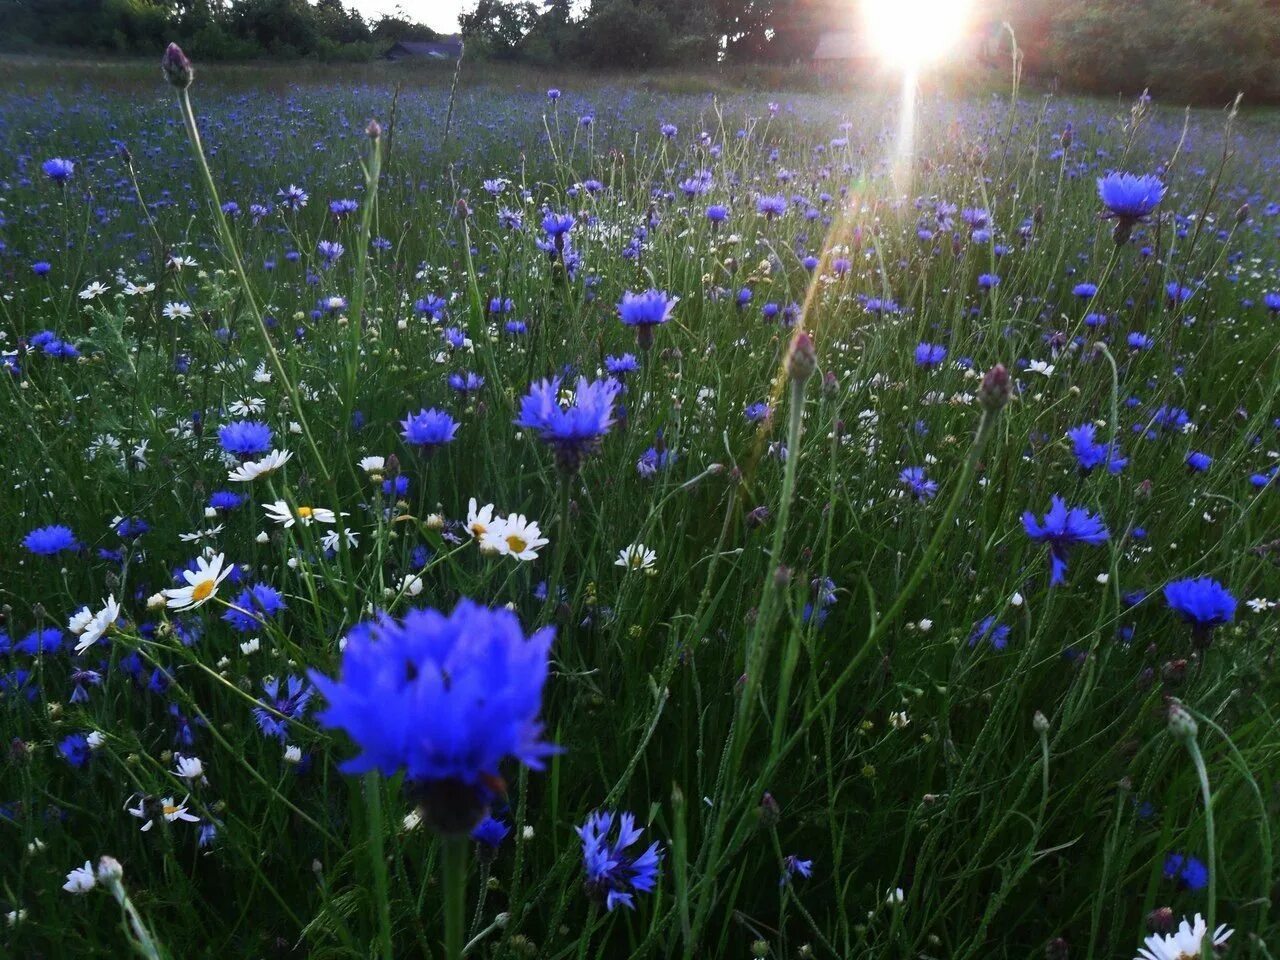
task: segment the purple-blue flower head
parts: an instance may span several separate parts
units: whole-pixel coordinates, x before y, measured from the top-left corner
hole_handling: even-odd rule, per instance
[[[1113,172],[1096,180],[1099,197],[1108,210],[1108,215],[1131,224],[1149,216],[1165,196],[1166,187],[1158,177],[1153,175],[1136,176],[1128,173]]]
[[[617,308],[622,324],[636,328],[638,340],[638,346],[642,349],[649,349],[653,342],[653,331],[656,326],[667,323],[671,319],[673,311],[678,299],[661,290],[650,289],[641,293],[625,292]]]
[[[61,158],[51,158],[42,163],[41,168],[44,174],[55,183],[64,184],[74,175],[75,162]]]
[[[937,482],[927,479],[924,468],[920,467],[906,467],[899,473],[899,480],[917,499],[922,501],[930,499],[936,495],[938,488]]]
[[[447,412],[433,408],[420,410],[416,415],[411,415],[401,422],[403,439],[409,444],[430,449],[444,445],[453,441],[459,425]]]
[[[336,681],[313,672],[312,679],[329,705],[317,718],[326,727],[345,730],[361,752],[342,767],[349,774],[376,769],[389,776],[402,771],[420,794],[425,817],[436,828],[453,834],[472,830],[485,815],[501,763],[510,757],[535,770],[555,748],[544,741],[539,716],[554,630],[546,627],[527,637],[514,613],[503,609],[489,610],[463,598],[449,615],[430,609],[412,609],[400,621],[387,616],[361,625],[349,634]]]
[[[583,456],[596,450],[614,422],[614,405],[622,384],[611,378],[589,382],[583,377],[579,377],[570,406],[562,405],[559,396],[561,381],[559,377],[534,383],[521,403],[520,414],[514,424],[536,431],[541,439],[554,448],[559,465],[569,474],[579,470]]]
[[[1208,577],[1182,579],[1168,583],[1163,590],[1167,605],[1195,629],[1207,633],[1216,627],[1234,621],[1237,600],[1220,582]]]
[[[219,441],[225,452],[242,457],[249,457],[268,452],[271,448],[273,436],[270,428],[263,422],[247,420],[241,420],[227,423],[219,429]]]
[[[63,525],[51,525],[31,530],[23,540],[23,546],[32,554],[47,556],[66,551],[75,551],[80,545],[71,529]]]
[[[661,854],[657,840],[637,855],[627,852],[641,840],[643,829],[636,826],[634,815],[626,812],[617,815],[605,812],[593,812],[582,827],[575,828],[581,839],[588,895],[596,902],[611,911],[619,905],[634,909],[634,892],[651,892],[656,882]],[[618,826],[616,838],[609,839],[616,821]]]
[[[248,633],[260,629],[267,619],[273,617],[285,608],[286,604],[281,593],[270,585],[259,583],[243,590],[235,599],[232,606],[224,612],[222,619],[240,633]]]
[[[1040,522],[1030,510],[1023,514],[1023,522],[1026,533],[1033,541],[1048,544],[1050,549],[1051,573],[1050,585],[1055,586],[1063,582],[1067,564],[1067,552],[1075,544],[1100,545],[1108,540],[1108,532],[1101,518],[1080,507],[1069,508],[1059,496],[1053,495],[1050,508]]]
[[[942,345],[925,343],[921,342],[915,349],[914,358],[916,365],[928,368],[939,366],[945,359],[948,352],[946,347]]]

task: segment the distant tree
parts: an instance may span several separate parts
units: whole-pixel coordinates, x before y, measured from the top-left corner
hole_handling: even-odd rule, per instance
[[[580,59],[591,66],[636,68],[662,65],[670,60],[672,32],[661,6],[651,0],[607,0],[594,6],[583,24],[579,53]]]
[[[438,39],[439,35],[429,27],[409,21],[401,15],[384,15],[371,25],[371,36],[379,44],[386,45],[401,41],[415,41],[430,42]]]
[[[513,59],[517,57],[524,38],[537,22],[539,15],[538,7],[532,1],[508,3],[501,0],[477,0],[475,6],[460,15],[459,20],[462,34],[467,40],[476,44],[482,52],[497,59]]]

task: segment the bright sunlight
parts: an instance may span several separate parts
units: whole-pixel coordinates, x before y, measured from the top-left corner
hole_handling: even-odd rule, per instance
[[[971,11],[971,0],[862,0],[862,15],[872,43],[880,55],[891,64],[910,69],[937,60],[949,51],[963,34]]]

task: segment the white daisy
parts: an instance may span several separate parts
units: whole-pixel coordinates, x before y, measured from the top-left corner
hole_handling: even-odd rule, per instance
[[[263,505],[263,509],[271,519],[287,528],[291,528],[296,523],[307,526],[314,522],[326,524],[331,524],[335,522],[336,516],[334,512],[326,508],[303,506],[292,508],[283,500],[279,500],[272,503]]]
[[[202,556],[196,558],[197,571],[185,570],[181,573],[188,585],[184,587],[168,588],[163,591],[167,599],[167,607],[176,610],[188,610],[200,606],[215,595],[219,584],[231,573],[232,565],[223,570],[225,555],[220,553],[209,560]]]
[[[80,637],[74,649],[77,654],[82,653],[95,644],[117,620],[120,614],[120,607],[112,594],[105,601],[102,609],[90,615],[87,620],[82,617],[90,610],[86,607],[70,620],[68,625],[70,630]]]
[[[162,315],[166,318],[172,320],[190,318],[193,314],[192,308],[188,304],[180,302],[168,302],[162,311]]]
[[[86,301],[94,299],[104,294],[109,290],[109,286],[104,284],[99,281],[94,281],[78,294],[79,298]]]
[[[1031,360],[1027,369],[1029,373],[1037,373],[1047,377],[1054,374],[1055,366],[1039,360]]]
[[[475,498],[470,497],[466,525],[469,532],[475,540],[480,540],[494,522],[494,504],[488,504],[481,508],[477,508],[477,502]]]
[[[286,745],[283,757],[286,762],[295,765],[301,763],[302,759],[302,753],[300,747],[293,745]]]
[[[274,450],[258,461],[247,461],[238,465],[229,475],[229,480],[236,482],[248,482],[273,472],[284,466],[293,456],[291,452]]]
[[[481,542],[482,549],[509,556],[521,561],[531,561],[537,559],[539,549],[549,543],[548,539],[542,537],[539,526],[536,521],[529,520],[523,515],[515,514],[494,523],[483,536]]]
[[[129,296],[138,296],[145,295],[154,291],[155,287],[155,283],[146,283],[139,285],[131,281],[124,283],[123,292]]]
[[[381,456],[364,456],[358,463],[359,468],[368,474],[375,474],[383,472],[385,468],[385,458]]]
[[[175,774],[181,778],[193,781],[204,779],[204,770],[202,762],[198,757],[189,757],[178,755],[175,759],[176,765]]]
[[[245,417],[263,413],[266,408],[266,402],[264,398],[255,398],[251,397],[244,400],[239,400],[235,401],[229,405],[228,409],[231,414],[240,417]]]
[[[1155,934],[1148,936],[1145,941],[1145,948],[1139,948],[1137,960],[1192,960],[1201,956],[1201,947],[1207,932],[1207,923],[1198,912],[1194,918],[1194,927],[1184,917],[1175,933],[1163,935]],[[1225,943],[1234,931],[1221,924],[1214,933],[1213,944],[1217,946]]]
[[[635,571],[656,572],[655,567],[657,556],[655,551],[641,543],[636,543],[620,550],[615,561],[616,566],[624,567],[629,571]]]
[[[335,529],[327,532],[321,537],[321,545],[326,550],[338,551],[340,547],[340,536],[339,531]],[[345,537],[348,547],[353,549],[359,546],[359,534],[355,531],[344,528],[340,535]]]
[[[83,894],[93,889],[97,881],[90,861],[86,860],[84,866],[75,868],[67,874],[67,880],[61,889],[74,894]]]

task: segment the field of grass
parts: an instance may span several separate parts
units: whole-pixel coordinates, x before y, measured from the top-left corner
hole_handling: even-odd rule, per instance
[[[957,96],[932,83],[906,125],[895,94],[701,93],[678,85],[564,78],[557,99],[540,82],[396,83],[380,69],[319,78],[282,68],[197,72],[188,103],[157,69],[8,64],[0,104],[0,473],[0,735],[0,954],[7,957],[944,958],[1126,958],[1186,916],[1231,927],[1230,954],[1264,960],[1278,954],[1275,818],[1280,805],[1276,605],[1280,596],[1280,119],[1026,95]],[[1200,954],[1190,936],[1148,947],[1157,960]]]

